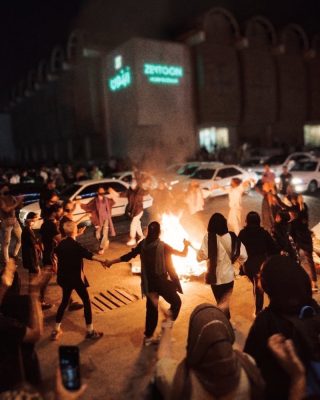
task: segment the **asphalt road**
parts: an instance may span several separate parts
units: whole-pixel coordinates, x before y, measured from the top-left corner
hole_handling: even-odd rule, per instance
[[[52,281],[49,287],[48,297],[55,307],[51,310],[45,312],[45,331],[43,337],[37,347],[40,359],[44,386],[48,393],[53,388],[55,372],[58,360],[58,345],[78,345],[80,349],[83,381],[87,382],[89,386],[84,398],[100,400],[141,399],[151,399],[149,384],[156,360],[156,347],[152,346],[146,348],[142,346],[145,312],[145,300],[140,297],[140,277],[132,275],[129,265],[124,263],[113,266],[110,270],[104,270],[98,263],[89,261],[85,265],[86,274],[90,283],[90,293],[93,303],[94,327],[104,332],[103,338],[96,342],[84,341],[85,325],[82,311],[66,312],[62,325],[63,334],[59,342],[50,342],[49,336],[54,324],[55,313],[60,300],[60,288]],[[189,315],[195,306],[203,302],[215,303],[209,286],[204,284],[202,280],[195,280],[183,283],[182,307],[180,315],[173,328],[173,357],[180,361],[184,355]],[[232,320],[236,328],[236,346],[242,347],[253,319],[253,302],[252,287],[244,276],[235,280],[235,287],[231,302]],[[199,220],[184,221],[187,230],[191,235],[192,239],[200,242],[209,218],[213,212],[227,213],[227,197],[221,197],[209,201]],[[115,225],[119,235],[111,241],[110,249],[106,253],[106,258],[115,258],[129,250],[125,243],[127,239],[128,221],[118,220]],[[243,198],[244,215],[251,210],[261,211],[261,197],[253,192]],[[318,197],[305,197],[310,209],[311,227],[320,221]],[[81,241],[91,248],[96,248],[92,230],[88,229]]]

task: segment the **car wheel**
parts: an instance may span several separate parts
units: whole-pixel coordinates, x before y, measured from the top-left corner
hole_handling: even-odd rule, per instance
[[[318,187],[318,185],[316,181],[314,180],[310,182],[308,186],[308,191],[311,193],[315,193],[317,191]]]

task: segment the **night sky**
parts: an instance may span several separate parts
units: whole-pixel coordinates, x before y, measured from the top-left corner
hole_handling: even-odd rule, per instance
[[[41,58],[48,58],[53,47],[57,44],[65,44],[68,35],[74,27],[84,28],[97,37],[103,37],[104,41],[111,47],[115,46],[132,36],[137,35],[162,39],[168,39],[173,38],[193,26],[197,16],[214,6],[223,6],[233,13],[241,24],[251,16],[258,14],[268,17],[278,29],[291,21],[302,25],[309,35],[320,31],[320,0],[148,0],[0,0],[0,95],[2,99],[7,96],[13,84],[26,76],[29,69],[36,67]]]

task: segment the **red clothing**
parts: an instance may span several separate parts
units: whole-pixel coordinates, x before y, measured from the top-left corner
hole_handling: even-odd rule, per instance
[[[103,226],[104,221],[108,218],[108,223],[111,236],[115,236],[116,234],[113,223],[111,210],[114,203],[114,201],[105,196],[101,202],[97,197],[93,199],[87,204],[81,204],[81,208],[87,212],[91,212],[91,221],[94,226]],[[104,202],[104,207],[101,206]]]

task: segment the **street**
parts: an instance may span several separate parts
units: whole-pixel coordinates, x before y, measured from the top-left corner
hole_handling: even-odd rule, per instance
[[[110,270],[104,270],[102,266],[96,262],[86,261],[85,270],[89,281],[95,328],[104,332],[103,338],[96,342],[84,341],[85,325],[82,310],[74,312],[66,311],[62,325],[63,334],[59,342],[51,342],[49,336],[54,324],[55,313],[60,300],[60,288],[52,281],[49,287],[49,301],[55,304],[54,308],[45,312],[45,331],[42,339],[37,346],[45,389],[54,388],[55,374],[58,361],[58,345],[78,345],[80,350],[82,379],[89,385],[84,398],[97,400],[146,399],[152,398],[149,385],[156,359],[156,346],[142,347],[145,312],[145,300],[140,297],[140,277],[132,275],[129,264],[123,263],[112,266]],[[205,302],[215,303],[210,286],[203,284],[203,278],[182,282],[183,289],[181,313],[173,328],[173,358],[181,360],[184,355],[189,317],[195,305]],[[248,331],[253,320],[253,302],[252,287],[246,277],[238,277],[235,281],[235,286],[231,302],[231,318],[236,330],[236,345],[242,348]],[[205,211],[198,222],[191,227],[199,232],[197,241],[201,241],[209,218],[213,212],[221,212],[227,215],[227,197],[223,196],[207,202]],[[127,252],[129,248],[125,245],[127,238],[125,231],[127,222],[120,221],[115,224],[119,235],[111,241],[110,248],[106,253],[107,259],[115,258]],[[243,198],[244,215],[251,210],[260,211],[262,197],[253,192]],[[310,213],[310,228],[319,222],[319,198],[306,197]],[[92,229],[80,240],[90,247],[95,246]]]

